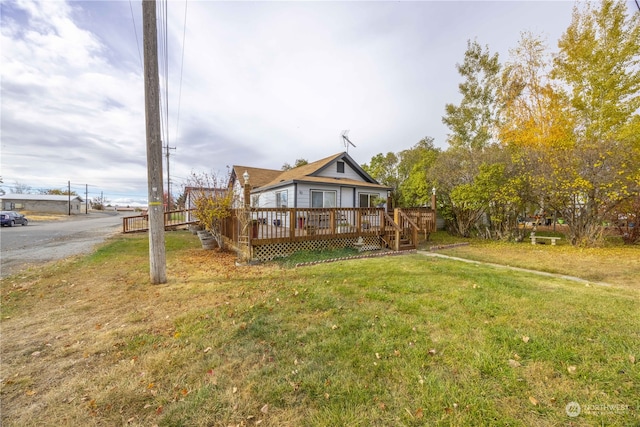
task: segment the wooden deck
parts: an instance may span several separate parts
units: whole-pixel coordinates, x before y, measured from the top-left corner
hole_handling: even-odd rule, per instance
[[[223,222],[219,230],[228,244],[251,259],[260,253],[260,257],[271,259],[278,256],[285,256],[298,250],[307,249],[321,249],[327,247],[356,246],[356,242],[366,242],[367,247],[385,247],[393,250],[412,249],[416,247],[419,232],[427,235],[435,230],[435,212],[427,208],[395,209],[392,216],[383,208],[251,208],[247,209],[231,209],[229,215]],[[190,211],[171,211],[165,213],[165,227],[169,228],[197,222]],[[144,215],[123,218],[123,232],[146,231],[148,227],[148,217]]]

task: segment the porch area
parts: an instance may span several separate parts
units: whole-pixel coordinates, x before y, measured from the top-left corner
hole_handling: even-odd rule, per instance
[[[243,254],[246,259],[269,260],[279,257],[284,257],[301,250],[318,250],[353,247],[363,250],[390,249],[395,251],[415,249],[420,232],[426,236],[435,231],[435,212],[427,208],[396,209],[390,214],[383,208],[248,208],[233,210],[221,230],[227,244]]]

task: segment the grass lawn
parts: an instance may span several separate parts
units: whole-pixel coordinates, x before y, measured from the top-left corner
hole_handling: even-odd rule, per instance
[[[234,255],[200,249],[197,237],[185,232],[167,232],[168,285],[149,286],[147,235],[118,236],[96,252],[1,280],[1,425],[6,426],[46,425],[57,426],[254,426],[474,426],[478,425],[543,426],[637,426],[640,418],[640,282],[625,275],[640,261],[610,265],[598,280],[614,286],[590,285],[430,257],[419,254],[343,261],[293,269],[275,264],[237,268]],[[522,256],[523,263],[532,250],[545,250],[570,263],[556,265],[559,271],[568,274],[585,252],[575,248],[519,244],[478,251],[495,255],[504,252],[503,262]],[[566,407],[572,401],[581,405],[578,417],[568,417]],[[616,253],[626,258],[639,252],[625,247]]]

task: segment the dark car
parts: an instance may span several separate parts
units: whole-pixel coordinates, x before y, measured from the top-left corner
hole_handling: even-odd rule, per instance
[[[0,216],[1,226],[7,226],[11,227],[17,224],[20,224],[25,227],[28,223],[28,219],[23,215],[17,212],[13,211],[1,211]]]

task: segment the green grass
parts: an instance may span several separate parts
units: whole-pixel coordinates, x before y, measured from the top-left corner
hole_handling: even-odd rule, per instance
[[[296,426],[473,426],[637,425],[640,390],[640,313],[639,287],[601,287],[417,255],[351,260],[288,270],[272,266],[235,267],[231,255],[197,249],[197,238],[183,233],[168,233],[169,284],[161,286],[147,285],[147,255],[144,235],[116,239],[95,254],[67,264],[62,273],[50,270],[45,277],[11,278],[2,284],[3,305],[8,291],[23,287],[22,298],[5,302],[13,308],[10,320],[3,317],[2,376],[2,386],[2,425],[144,425],[175,426],[241,425]],[[568,418],[564,407],[574,400],[585,409],[578,418]],[[626,405],[623,410],[595,413],[596,405]],[[37,347],[43,354],[30,356]]]
[[[340,249],[309,251],[300,251],[290,255],[289,257],[277,258],[273,262],[281,266],[290,268],[294,267],[298,264],[334,259],[351,257],[359,254],[358,250],[351,248],[338,248]]]

